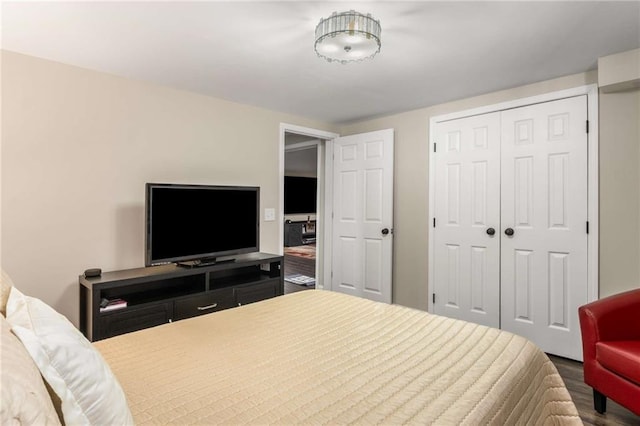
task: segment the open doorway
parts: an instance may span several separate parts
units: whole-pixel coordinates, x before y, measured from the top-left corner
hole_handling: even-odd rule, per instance
[[[317,156],[316,168],[317,190],[315,220],[315,286],[303,286],[285,281],[285,293],[289,290],[304,290],[308,288],[330,288],[331,282],[326,282],[325,277],[330,276],[330,268],[331,212],[330,207],[325,203],[326,193],[330,188],[330,173],[325,170],[330,165],[325,158],[329,146],[332,140],[340,136],[337,133],[285,123],[280,123],[280,156],[279,163],[280,185],[280,212],[279,216],[280,222],[280,253],[284,254],[285,218],[284,207],[285,155],[285,146],[291,151],[302,150],[307,145],[315,147]],[[304,221],[311,220],[311,214],[306,214],[293,219]],[[290,272],[295,273],[291,266],[287,269],[285,264],[284,272],[285,278]],[[289,143],[285,144],[285,136],[289,138]],[[311,227],[307,226],[305,230],[309,233]]]
[[[316,261],[319,242],[317,235],[320,201],[319,167],[320,163],[319,156],[321,149],[322,140],[308,136],[285,131],[284,163],[284,260],[285,294],[310,289],[316,288],[318,262]]]

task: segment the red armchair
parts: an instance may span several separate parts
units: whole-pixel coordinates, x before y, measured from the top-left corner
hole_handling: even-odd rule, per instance
[[[584,382],[593,388],[595,410],[601,414],[606,411],[606,399],[610,398],[640,416],[640,288],[598,300],[579,308],[579,314],[582,337],[584,364]]]

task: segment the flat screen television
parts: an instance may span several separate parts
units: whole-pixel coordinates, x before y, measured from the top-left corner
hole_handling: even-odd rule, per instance
[[[258,187],[193,185],[146,183],[146,253],[145,262],[147,266],[165,263],[175,262],[184,266],[194,266],[215,263],[217,258],[239,254],[259,251],[259,209],[260,191]]]
[[[316,214],[317,187],[317,178],[290,176],[285,176],[284,181],[284,214]]]

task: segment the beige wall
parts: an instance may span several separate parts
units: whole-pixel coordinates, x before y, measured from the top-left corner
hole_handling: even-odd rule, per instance
[[[24,292],[43,299],[78,324],[78,275],[91,266],[107,270],[140,267],[144,265],[144,182],[170,182],[254,185],[261,187],[261,206],[280,209],[278,164],[279,126],[281,122],[332,131],[329,125],[275,112],[118,77],[8,52],[2,52],[2,73],[2,266]],[[278,253],[278,222],[263,222],[261,226],[261,250]]]
[[[77,323],[78,311],[77,275],[90,266],[109,270],[143,266],[144,182],[151,181],[261,185],[261,207],[278,207],[278,143],[280,122],[349,134],[388,128],[395,128],[395,192],[394,303],[427,309],[428,175],[428,145],[429,117],[593,83],[597,81],[595,72],[579,74],[372,120],[336,127],[279,113],[117,77],[4,51],[2,60],[1,233],[2,265],[26,293],[42,298]],[[640,283],[640,153],[639,146],[640,91],[600,95],[601,295],[606,295],[635,287]],[[261,222],[262,251],[278,252],[278,223]]]
[[[311,177],[316,178],[318,173],[317,174],[318,163],[317,158],[318,154],[317,146],[311,146],[304,149],[285,150],[285,168],[284,172],[286,176]]]
[[[2,185],[2,155],[1,157],[2,149],[2,143],[1,130],[0,131],[0,270],[2,270],[2,235]],[[0,53],[0,130],[2,127],[2,100],[2,86],[1,82],[2,76],[2,56]]]
[[[428,240],[428,176],[429,156],[428,147],[429,119],[434,116],[589,84],[597,83],[597,72],[589,72],[565,77],[399,114],[341,126],[340,133],[345,135],[388,128],[395,128],[394,275],[393,301],[397,303],[426,310],[428,302],[427,276]],[[640,163],[638,150],[637,93],[626,95],[613,94],[604,96],[600,107],[602,131],[600,141],[601,162],[600,171],[604,178],[601,182],[601,200],[606,201],[610,207],[601,209],[601,295],[609,294],[638,286],[640,282],[638,245],[640,238],[638,227],[640,216],[638,209],[639,192],[637,186],[639,179],[637,170]],[[622,233],[624,225],[620,223],[617,212],[624,208],[631,223],[630,234],[623,239],[602,235],[609,230],[613,235]],[[626,179],[623,190],[617,190],[614,179]],[[613,145],[617,148],[615,153],[603,152]],[[615,252],[626,252],[621,258],[616,257]],[[628,105],[635,101],[635,110]],[[625,263],[622,259],[634,259]]]
[[[632,90],[640,88],[640,49],[636,49],[598,58],[598,84],[602,92],[609,93],[624,90]]]
[[[640,287],[640,125],[640,90],[612,93],[600,93],[600,151],[600,288],[601,297]]]

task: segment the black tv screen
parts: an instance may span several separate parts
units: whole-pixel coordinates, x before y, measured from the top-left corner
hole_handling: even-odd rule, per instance
[[[190,185],[146,183],[146,266],[162,263],[209,259],[237,254],[259,251],[259,187]]]
[[[316,214],[317,187],[317,178],[285,176],[284,181],[284,214]]]

